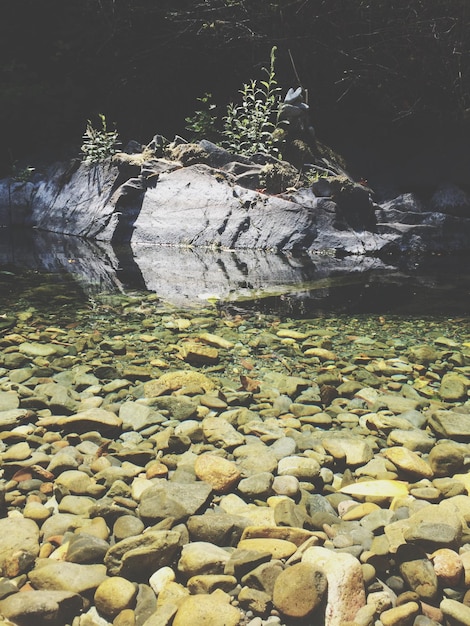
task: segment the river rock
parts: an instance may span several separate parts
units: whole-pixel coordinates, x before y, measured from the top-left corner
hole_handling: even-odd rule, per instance
[[[133,607],[137,591],[136,585],[124,578],[117,576],[106,578],[97,588],[94,595],[95,605],[99,613],[109,618],[113,618],[125,609]]]
[[[0,519],[0,569],[3,569],[5,562],[15,553],[21,550],[37,555],[39,554],[39,527],[33,520],[15,516],[2,519]]]
[[[442,400],[446,402],[460,402],[465,401],[468,397],[468,385],[466,379],[465,379],[457,374],[450,372],[443,376],[439,389],[439,394]]]
[[[105,540],[84,532],[73,535],[69,541],[66,556],[66,560],[73,563],[86,564],[101,563],[110,546]]]
[[[192,541],[201,541],[211,543],[220,546],[233,546],[238,543],[245,528],[249,526],[251,522],[249,518],[238,515],[233,515],[218,511],[215,513],[209,510],[202,515],[194,515],[189,518],[187,524],[190,536]]]
[[[154,524],[168,517],[172,517],[176,521],[180,521],[196,513],[207,501],[212,492],[212,487],[206,482],[197,482],[190,484],[171,482],[162,480],[143,492],[141,497],[139,509],[140,516],[145,523]]]
[[[31,590],[26,593],[15,593],[0,601],[0,613],[14,623],[23,626],[28,626],[32,623],[36,626],[45,626],[54,622],[62,624],[70,623],[74,616],[78,615],[84,609],[84,600],[79,594],[65,591],[49,590]]]
[[[228,421],[223,418],[217,417],[207,417],[202,423],[203,433],[208,442],[214,445],[229,449],[245,444],[245,439]]]
[[[325,575],[310,563],[305,562],[293,565],[280,573],[275,582],[273,592],[273,602],[275,607],[285,616],[295,618],[305,618],[318,608],[322,602],[325,593],[327,588],[327,580]]]
[[[320,464],[314,459],[305,457],[291,456],[280,460],[277,469],[277,473],[279,476],[283,476],[287,475],[295,477],[301,481],[308,481],[316,479],[320,472]]]
[[[465,458],[465,450],[457,444],[452,442],[439,442],[429,451],[428,462],[433,472],[434,476],[439,477],[448,477],[462,470]]]
[[[183,547],[180,558],[178,562],[178,570],[188,578],[199,575],[206,574],[223,574],[225,565],[230,558],[230,554],[222,548],[206,542],[193,542],[184,546]]]
[[[105,555],[104,562],[111,576],[123,576],[139,582],[150,573],[160,568],[170,564],[177,550],[180,539],[180,533],[176,531],[152,530],[137,536],[124,539],[111,547]]]
[[[81,594],[93,591],[106,579],[106,567],[101,564],[97,564],[87,565],[56,561],[50,561],[37,567],[29,573],[29,578],[34,588],[41,590],[54,590],[67,591]]]
[[[211,485],[215,492],[221,493],[225,493],[231,489],[240,479],[241,475],[239,470],[234,463],[216,455],[206,454],[197,457],[194,468],[197,477],[201,480]]]
[[[238,626],[242,615],[240,610],[230,604],[230,596],[220,591],[216,591],[210,595],[204,594],[190,596],[183,601],[178,609],[173,622],[173,626],[186,626],[190,624],[193,626],[220,626],[223,620],[224,626]]]
[[[449,410],[439,409],[431,412],[428,422],[430,427],[438,436],[455,441],[466,442],[470,442],[470,415],[459,413]]]
[[[359,561],[350,554],[334,552],[322,547],[311,547],[306,550],[302,557],[302,563],[308,563],[325,575],[328,583],[327,600],[325,615],[325,621],[330,626],[340,626],[349,621],[353,622],[356,614],[366,602],[362,570]]]
[[[389,460],[400,470],[407,474],[420,478],[431,478],[433,474],[431,467],[419,455],[405,447],[393,446],[383,451],[384,456]]]

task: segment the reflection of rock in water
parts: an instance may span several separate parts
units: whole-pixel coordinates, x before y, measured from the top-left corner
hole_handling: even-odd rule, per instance
[[[468,266],[464,258],[457,262],[460,271],[455,272],[455,266],[449,267],[450,259],[428,259],[421,268],[397,270],[372,257],[350,256],[340,259],[326,255],[297,257],[254,250],[233,251],[155,246],[139,244],[113,246],[103,242],[92,242],[73,237],[36,231],[0,229],[0,268],[17,267],[71,277],[86,297],[101,293],[131,290],[153,291],[163,300],[178,306],[204,305],[208,300],[218,301],[222,306],[253,308],[294,317],[316,316],[333,311],[346,313],[377,312],[405,312],[414,310],[423,314],[423,301],[429,314],[445,310],[450,313],[467,314],[470,276],[462,273],[461,269]]]
[[[52,233],[22,229],[0,229],[0,266],[15,266],[27,269],[58,273],[66,272],[75,278],[87,295],[106,291],[122,290],[122,285],[117,272],[118,268],[118,262],[111,245],[103,242],[98,243],[84,240],[79,238]]]
[[[165,299],[178,304],[187,304],[212,298],[239,302],[245,300],[284,294],[305,289],[307,283],[326,277],[333,273],[358,273],[375,268],[385,268],[379,260],[366,257],[349,258],[341,260],[326,256],[313,259],[307,256],[300,258],[254,250],[221,251],[208,249],[179,248],[148,246],[133,244],[134,260],[139,267],[148,290],[154,291]]]

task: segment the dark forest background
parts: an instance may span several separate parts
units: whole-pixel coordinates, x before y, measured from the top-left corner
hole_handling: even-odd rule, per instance
[[[185,120],[198,106],[197,97],[209,91],[220,107],[235,99],[243,82],[262,77],[261,68],[269,64],[270,48],[277,46],[277,78],[284,91],[300,82],[308,92],[312,121],[320,138],[345,154],[358,176],[374,176],[380,168],[394,167],[404,178],[411,162],[431,176],[468,178],[466,158],[470,135],[470,0],[0,0],[0,175],[7,175],[14,162],[28,163],[40,158],[51,160],[78,153],[87,119],[104,112],[108,121],[115,123],[124,143],[131,138],[147,144],[156,132],[172,138],[175,133],[185,134]]]

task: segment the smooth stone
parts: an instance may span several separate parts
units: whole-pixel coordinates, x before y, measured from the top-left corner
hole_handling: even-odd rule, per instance
[[[20,399],[18,393],[15,391],[0,391],[0,413],[6,411],[17,409],[20,405]]]
[[[79,594],[65,591],[51,590],[31,590],[26,593],[21,592],[13,594],[0,601],[0,613],[14,623],[27,626],[54,623],[64,624],[71,623],[72,619],[82,611],[84,606],[84,600]]]
[[[432,553],[430,557],[434,567],[434,570],[442,587],[457,587],[464,578],[464,567],[460,555],[455,551],[448,548],[441,548]]]
[[[330,626],[342,626],[349,621],[353,622],[356,614],[366,603],[366,598],[361,564],[356,558],[349,554],[332,551],[322,547],[313,546],[307,549],[302,556],[302,563],[311,563],[315,569],[321,572],[326,576],[328,584],[326,609],[325,610],[325,622]]]
[[[294,476],[286,475],[284,476],[275,476],[272,482],[272,490],[275,494],[280,495],[284,495],[293,498],[297,496],[300,490],[300,484],[298,478]],[[268,474],[271,476],[273,474]]]
[[[285,436],[278,439],[271,445],[269,447],[270,452],[274,454],[277,460],[296,454],[297,448],[295,440],[290,437]]]
[[[238,515],[233,515],[222,512],[213,513],[209,510],[202,515],[191,516],[188,520],[187,525],[191,540],[194,541],[202,541],[214,544],[218,546],[233,546],[237,545],[245,528],[249,526],[251,522],[248,518]]]
[[[149,578],[149,584],[152,589],[156,595],[160,594],[163,589],[167,583],[175,581],[175,573],[173,569],[168,566],[164,566],[155,571]]]
[[[136,617],[134,609],[124,609],[117,615],[113,621],[113,626],[136,626]]]
[[[167,411],[171,418],[179,422],[188,419],[196,418],[197,414],[198,406],[194,401],[186,397],[166,396],[162,396],[153,398],[152,403],[153,408],[159,411]],[[150,381],[145,384],[145,391],[146,397],[152,398],[152,396],[147,396],[148,385],[158,381]]]
[[[119,418],[122,419],[122,426],[123,430],[139,431],[147,427],[152,424],[156,424],[162,422],[162,415],[156,411],[151,407],[145,405],[138,402],[129,401],[124,403],[120,406],[119,413]]]
[[[156,380],[144,384],[145,388],[150,388],[152,382],[170,391],[175,391],[184,387],[195,385],[200,387],[207,392],[211,391],[216,387],[215,382],[205,375],[203,373],[191,370],[174,370],[176,371],[164,373]]]
[[[439,390],[439,395],[444,402],[461,402],[468,399],[468,384],[465,378],[452,372],[447,372],[442,378]]]
[[[58,508],[59,512],[64,513],[70,513],[87,517],[92,509],[95,503],[93,499],[85,496],[67,495],[60,500]]]
[[[423,365],[428,365],[433,362],[437,360],[438,356],[438,352],[434,347],[427,344],[422,344],[420,345],[411,346],[408,351],[408,357],[410,361]]]
[[[238,579],[242,578],[246,573],[252,570],[261,564],[271,560],[271,554],[267,552],[261,552],[253,550],[248,550],[237,548],[231,553],[229,561],[225,564],[224,571],[226,575],[234,576]]]
[[[262,563],[250,571],[241,578],[241,583],[250,587],[261,590],[273,597],[275,583],[278,577],[283,570],[282,561],[271,560],[270,561]]]
[[[81,433],[94,430],[106,435],[113,434],[121,430],[122,420],[115,414],[110,411],[98,407],[87,409],[75,414],[66,417],[62,416],[53,416],[40,418],[37,422],[37,426],[42,426],[46,428],[55,426],[63,428],[65,430]]]
[[[399,550],[400,557],[402,561],[399,566],[399,570],[401,575],[411,590],[418,594],[419,598],[426,602],[431,602],[435,599],[438,592],[438,580],[431,561],[427,558],[425,553],[410,546],[402,546]]]
[[[353,521],[360,520],[371,513],[375,511],[381,510],[379,506],[372,502],[367,502],[360,504],[356,503],[358,502],[350,501],[353,502],[353,506],[347,508],[343,514],[341,514],[342,521]]]
[[[277,526],[297,527],[302,528],[308,519],[308,515],[304,505],[296,505],[292,499],[288,498],[281,498],[278,503],[274,507],[274,518]]]
[[[380,615],[380,619],[384,626],[405,626],[409,625],[412,626],[414,620],[420,612],[420,605],[416,602],[408,602],[402,605],[383,611]]]
[[[452,442],[439,442],[429,451],[428,462],[433,472],[434,476],[439,477],[448,477],[458,472],[462,471],[465,459],[465,451],[462,446]]]
[[[44,344],[32,342],[25,342],[18,345],[19,352],[29,357],[39,357],[48,358],[53,356],[60,350],[60,346],[49,344]]]
[[[117,576],[108,578],[101,583],[97,588],[94,595],[94,599],[95,605],[99,613],[109,618],[114,618],[123,610],[128,609],[133,607],[137,591],[136,585],[124,578]]]
[[[63,472],[56,478],[55,482],[56,486],[60,486],[66,489],[70,494],[77,495],[87,495],[99,497],[101,495],[105,492],[105,486],[96,483],[94,479],[84,472],[79,470],[68,470]]]
[[[250,443],[245,445],[241,445],[235,448],[233,454],[243,474],[247,476],[264,472],[274,473],[277,469],[279,460],[273,446],[269,447],[259,441],[256,443]]]
[[[34,501],[30,501],[32,502],[27,502],[23,510],[23,515],[26,519],[30,519],[36,522],[41,527],[42,523],[52,515],[52,511],[42,503]]]
[[[194,467],[195,473],[198,479],[211,485],[215,492],[220,493],[225,493],[237,484],[241,478],[241,474],[236,464],[222,457],[206,453],[197,457]]]
[[[157,607],[157,601],[155,593],[151,587],[147,584],[141,583],[137,585],[138,590],[134,609],[136,626],[144,623],[155,611]]]
[[[83,533],[75,534],[70,538],[66,555],[66,560],[69,562],[84,564],[101,563],[109,547],[109,543],[103,539],[94,536],[84,532]]]
[[[88,565],[56,561],[50,561],[37,567],[29,572],[29,578],[34,588],[41,590],[56,590],[67,591],[80,594],[94,591],[107,577],[105,565],[99,564]]]
[[[170,581],[166,584],[158,595],[156,604],[158,608],[167,604],[174,604],[179,606],[184,599],[189,596],[189,592],[186,587],[179,583]]]
[[[117,519],[113,526],[113,533],[114,537],[117,542],[129,537],[137,536],[142,533],[145,527],[143,523],[138,517],[131,515],[123,515]]]
[[[65,533],[70,530],[75,530],[84,520],[79,516],[71,514],[59,513],[55,513],[44,522],[41,528],[42,541],[48,541],[50,537],[66,534]],[[1,520],[0,522],[0,532],[1,530]]]
[[[238,579],[233,576],[222,574],[206,574],[204,575],[197,575],[190,578],[187,582],[187,587],[191,595],[202,594],[209,594],[218,589],[228,593],[236,587]]]
[[[60,451],[55,454],[52,457],[48,466],[47,465],[47,470],[57,476],[64,471],[68,470],[77,469],[81,465],[82,459],[78,458],[78,456],[65,451]]]
[[[253,539],[280,539],[292,543],[298,547],[316,535],[313,532],[306,529],[289,527],[273,526],[250,526],[245,529],[242,536],[242,540]]]
[[[269,553],[276,559],[289,558],[296,551],[297,547],[293,542],[284,539],[272,538],[258,538],[249,538],[241,540],[238,545],[238,549],[265,553]]]
[[[450,622],[459,626],[465,626],[470,624],[470,607],[467,606],[455,600],[444,598],[440,604],[440,608],[444,616],[449,619]]]
[[[241,611],[230,604],[230,597],[222,592],[216,591],[210,595],[204,594],[190,596],[183,600],[176,614],[173,622],[173,626],[201,626],[223,626],[238,626],[240,622],[242,615]]]
[[[228,421],[223,418],[217,417],[208,417],[203,420],[202,425],[204,436],[207,440],[211,444],[225,448],[232,448],[243,445],[245,442],[245,437],[238,432]]]
[[[395,465],[399,470],[417,477],[424,478],[432,478],[433,474],[432,470],[428,463],[422,459],[419,455],[405,447],[395,446],[382,451],[383,455]]]
[[[5,563],[12,555],[21,550],[37,555],[39,554],[39,528],[35,521],[18,516],[0,519],[0,570],[3,569]]]
[[[225,565],[230,558],[230,553],[222,548],[206,542],[193,542],[183,546],[178,564],[178,571],[188,578],[199,575],[206,574],[223,574]]]
[[[305,618],[319,607],[321,604],[327,588],[327,580],[325,575],[310,563],[297,563],[288,568],[280,573],[275,582],[273,592],[273,604],[284,616],[295,618]]]
[[[421,545],[425,548],[431,548],[434,550],[440,547],[448,547],[459,544],[462,533],[462,522],[460,516],[456,514],[456,509],[453,510],[441,505],[430,505],[408,517],[406,521],[407,528],[404,532],[404,537],[407,542]],[[444,501],[452,508],[452,500],[449,499]]]
[[[470,415],[449,410],[439,409],[431,412],[428,422],[431,429],[438,435],[443,438],[455,441],[470,442]]]
[[[264,499],[269,496],[272,490],[272,485],[275,477],[269,472],[261,472],[248,477],[241,480],[238,485],[238,490],[242,495],[252,499],[255,498]]]
[[[296,477],[299,481],[306,481],[313,480],[318,477],[321,468],[318,462],[314,459],[306,457],[295,456],[291,456],[280,460],[278,464],[277,471],[278,476],[285,476],[287,475]]]
[[[169,517],[173,517],[177,523],[178,522],[196,513],[208,500],[212,492],[212,488],[208,483],[202,482],[196,482],[187,484],[172,482],[162,480],[143,492],[141,496],[139,511],[142,521],[147,524],[154,524]]]
[[[327,453],[331,454],[335,459],[345,459],[347,465],[353,467],[363,465],[371,460],[374,455],[372,450],[368,442],[359,439],[355,437],[333,436],[327,436],[322,439],[322,444]]]
[[[27,419],[30,412],[26,409],[15,408],[17,409],[13,409],[5,410],[0,411],[0,431],[11,429],[17,426],[22,424]]]
[[[104,562],[111,576],[122,576],[139,581],[161,567],[169,565],[177,551],[180,539],[180,533],[176,531],[156,530],[150,530],[140,535],[124,539],[112,546],[105,555]]]
[[[389,447],[398,446],[402,446],[414,452],[419,452],[428,453],[436,443],[435,438],[420,430],[403,430],[397,429],[390,432],[387,439],[387,444]]]

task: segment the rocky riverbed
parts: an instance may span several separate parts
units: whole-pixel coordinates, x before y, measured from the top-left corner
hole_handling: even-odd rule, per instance
[[[37,287],[35,304],[4,300],[0,314],[0,456],[1,460],[0,599],[1,624],[95,626],[224,626],[273,624],[314,626],[423,626],[470,624],[470,399],[470,329],[467,318],[329,317],[296,320],[254,313],[226,312],[212,305],[194,310],[179,310],[162,304],[155,294],[101,296],[77,306],[60,291]]]

